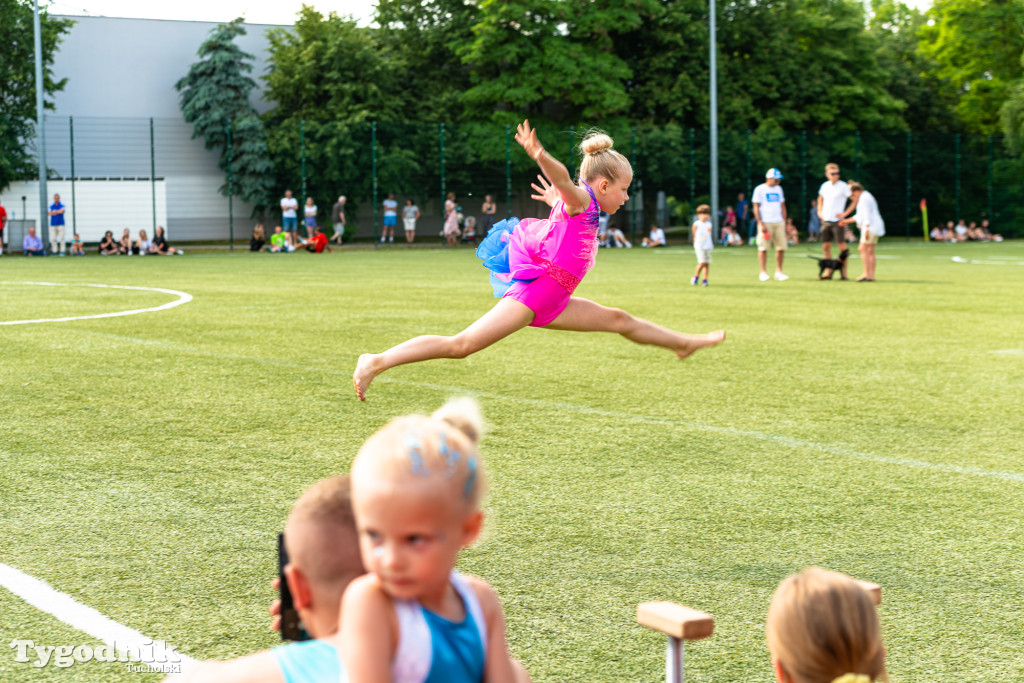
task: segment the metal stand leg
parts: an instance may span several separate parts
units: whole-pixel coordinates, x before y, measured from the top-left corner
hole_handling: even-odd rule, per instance
[[[666,655],[666,683],[683,683],[685,678],[684,655],[683,640],[669,635],[667,646]]]

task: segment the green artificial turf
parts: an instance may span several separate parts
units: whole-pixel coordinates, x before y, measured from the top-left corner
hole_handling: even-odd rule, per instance
[[[769,681],[772,676],[762,630],[769,598],[782,577],[809,565],[823,566],[883,585],[882,621],[893,681],[1008,681],[1024,677],[1024,565],[1020,552],[1024,491],[1021,433],[1024,426],[1024,243],[943,245],[887,241],[879,246],[878,283],[817,282],[811,247],[793,247],[786,261],[789,282],[759,282],[751,248],[715,250],[709,289],[687,284],[696,264],[690,248],[605,250],[577,294],[684,331],[728,330],[726,343],[685,360],[608,335],[525,330],[464,361],[437,361],[393,369],[372,384],[367,404],[356,401],[349,381],[356,357],[423,333],[454,334],[493,305],[485,272],[469,250],[384,249],[319,255],[189,254],[181,258],[0,259],[0,281],[126,284],[185,291],[195,300],[170,310],[122,317],[0,327],[3,429],[0,560],[46,582],[113,619],[197,658],[230,658],[278,643],[267,627],[277,532],[298,493],[319,478],[346,471],[360,443],[392,416],[433,410],[453,394],[476,394],[491,428],[483,447],[490,483],[486,537],[462,556],[460,568],[490,580],[504,600],[511,648],[538,681],[661,681],[664,638],[635,624],[638,602],[674,600],[715,615],[716,634],[685,651],[690,681]],[[0,321],[85,315],[158,306],[175,297],[149,291],[1,284]],[[0,641],[27,638],[53,645],[97,642],[0,589]],[[14,663],[14,650],[0,649],[0,679],[139,680],[121,664],[88,663],[61,669]]]

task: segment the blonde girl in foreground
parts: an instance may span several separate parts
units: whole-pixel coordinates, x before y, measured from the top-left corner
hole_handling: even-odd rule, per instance
[[[783,580],[773,597],[768,613],[766,635],[778,683],[871,683],[878,680],[888,682],[885,666],[885,652],[878,618],[871,596],[856,581],[844,575],[818,568],[811,568]]]
[[[599,210],[613,215],[627,200],[633,173],[628,160],[612,148],[612,139],[604,134],[591,135],[580,144],[583,155],[578,182],[572,181],[565,166],[545,151],[527,120],[517,127],[516,140],[549,180],[539,176],[533,197],[553,207],[549,219],[509,219],[494,225],[476,252],[491,272],[491,283],[500,302],[468,328],[454,336],[425,335],[414,338],[379,354],[361,354],[352,379],[359,399],[364,401],[367,388],[377,375],[395,366],[437,358],[464,358],[527,326],[561,330],[615,332],[637,343],[665,347],[683,358],[702,348],[720,343],[726,337],[723,330],[704,335],[683,334],[573,295],[574,290],[594,264],[598,246],[597,237]]]
[[[369,573],[351,582],[343,597],[341,623],[342,657],[352,683],[418,683],[443,680],[447,683],[523,681],[529,679],[522,667],[511,660],[506,647],[503,611],[494,590],[485,582],[453,571],[460,550],[476,541],[484,518],[479,504],[486,483],[477,445],[482,430],[479,409],[470,398],[450,402],[429,417],[414,415],[395,419],[371,437],[361,448],[352,466],[352,499],[362,557]]]

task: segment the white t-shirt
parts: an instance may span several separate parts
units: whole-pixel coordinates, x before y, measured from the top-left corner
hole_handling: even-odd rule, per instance
[[[849,186],[846,182],[839,180],[833,184],[829,181],[825,181],[821,186],[819,190],[819,196],[822,197],[822,220],[829,222],[837,222],[840,215],[846,210],[846,200],[852,195]]]
[[[871,193],[867,191],[863,191],[858,202],[856,212],[854,217],[859,229],[862,230],[868,229],[875,235],[880,237],[885,235],[885,227],[884,222],[880,214],[876,200]]]
[[[760,217],[761,221],[767,223],[774,223],[783,222],[782,205],[785,201],[784,193],[780,185],[769,187],[766,182],[755,188],[752,198],[752,203],[759,205]]]
[[[393,217],[397,216],[397,210],[398,204],[396,200],[392,199],[385,199],[383,202],[383,209],[384,207],[383,215],[386,217]]]
[[[404,220],[415,220],[417,216],[418,211],[418,207],[415,205],[406,205],[403,209],[403,216]]]
[[[958,236],[962,236],[967,234],[968,230],[967,226],[962,223],[958,223],[955,227],[955,231]]]
[[[710,221],[703,221],[699,220],[694,222],[692,227],[694,238],[694,247],[706,251],[714,249],[713,235],[713,223]]]
[[[282,198],[280,203],[282,211],[282,217],[287,218],[293,218],[297,217],[298,200],[294,198]]]
[[[664,231],[660,227],[651,230],[649,237],[650,240],[657,244],[664,246],[666,243],[666,239]]]
[[[304,212],[306,217],[316,217],[318,209],[316,205],[311,206],[307,205],[304,208]]]

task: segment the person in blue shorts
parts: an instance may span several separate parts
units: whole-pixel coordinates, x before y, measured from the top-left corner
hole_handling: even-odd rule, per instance
[[[386,237],[388,242],[394,242],[394,229],[397,224],[397,220],[398,204],[394,197],[394,193],[389,193],[383,203],[383,213],[381,243],[385,242]]]
[[[280,205],[282,213],[282,223],[283,231],[290,234],[293,245],[297,243],[297,219],[298,201],[294,198],[290,189],[286,189],[284,197],[280,200]]]

